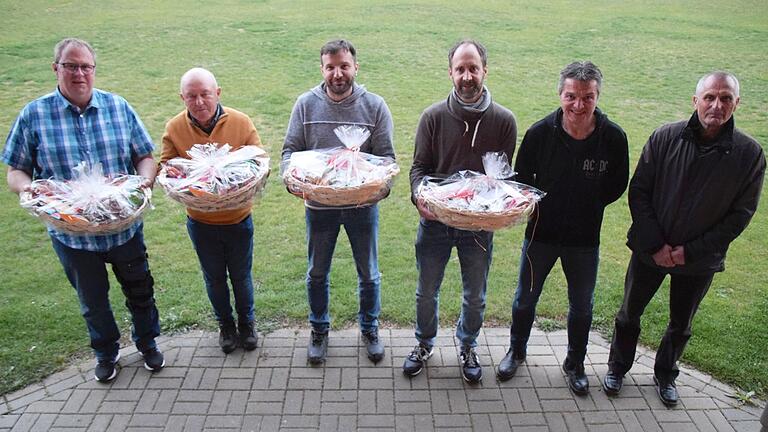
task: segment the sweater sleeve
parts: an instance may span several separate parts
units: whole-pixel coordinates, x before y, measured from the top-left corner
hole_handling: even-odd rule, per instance
[[[395,153],[393,145],[393,136],[394,128],[392,116],[388,107],[382,98],[376,117],[376,123],[371,136],[371,146],[373,154],[380,156],[395,158]]]
[[[748,174],[745,178],[744,184],[739,193],[734,199],[727,214],[709,230],[684,245],[686,262],[693,262],[705,256],[715,252],[727,250],[729,244],[745,230],[757,208],[761,193],[766,166],[766,160],[762,149],[757,145],[758,154],[751,166],[745,170]]]
[[[292,153],[296,151],[301,151],[306,150],[306,139],[304,134],[303,115],[303,106],[300,99],[296,101],[291,114],[282,151],[281,157],[282,161],[286,161],[290,159]]]
[[[629,185],[628,201],[632,218],[632,224],[628,237],[630,248],[636,252],[654,253],[665,244],[666,240],[656,215],[653,205],[653,197],[657,166],[655,150],[658,145],[657,130],[651,136],[643,149],[634,174]]]
[[[419,121],[416,132],[413,161],[410,172],[411,194],[411,200],[415,205],[415,193],[423,178],[427,175],[434,173],[434,158],[432,144],[434,132],[434,126],[431,121],[428,114],[424,112]]]
[[[162,137],[162,147],[161,151],[160,164],[164,164],[169,160],[178,157],[179,155],[178,151],[174,143],[173,132],[172,133],[173,125],[173,120],[170,120],[166,125],[164,133]]]
[[[609,161],[607,178],[601,184],[601,197],[603,205],[606,206],[614,202],[620,198],[628,186],[629,174],[628,143],[627,137],[623,130],[618,129],[607,145],[611,146],[610,155],[613,157]]]

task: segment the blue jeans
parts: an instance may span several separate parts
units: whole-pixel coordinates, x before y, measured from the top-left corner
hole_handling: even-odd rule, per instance
[[[422,345],[433,346],[437,335],[439,318],[439,292],[446,266],[450,258],[453,247],[456,247],[460,264],[463,287],[463,300],[461,312],[457,325],[455,336],[464,346],[473,347],[477,345],[476,340],[483,323],[486,297],[487,279],[492,259],[493,232],[475,232],[462,230],[449,227],[439,222],[422,219],[419,224],[415,247],[417,269],[419,273],[416,294],[416,338]]]
[[[250,215],[241,222],[229,225],[213,225],[200,222],[187,217],[187,229],[199,259],[205,282],[207,293],[217,320],[220,324],[228,324],[234,322],[230,300],[230,292],[227,280],[228,275],[232,286],[237,314],[241,323],[254,321],[254,299],[252,278],[251,274],[253,249],[253,219]]]
[[[350,243],[358,276],[358,290],[359,304],[358,319],[360,328],[364,332],[378,329],[378,317],[381,309],[380,296],[380,275],[378,267],[378,206],[374,206],[345,209],[316,210],[307,207],[305,211],[308,251],[308,268],[306,280],[308,301],[310,309],[309,320],[314,330],[318,332],[327,332],[330,327],[329,305],[330,295],[330,273],[332,259],[340,228],[343,225]]]
[[[138,350],[143,352],[156,347],[155,339],[160,333],[159,317],[154,298],[153,280],[148,263],[141,227],[129,241],[106,252],[97,252],[70,248],[51,236],[53,247],[65,271],[67,278],[76,291],[79,299],[81,313],[86,322],[93,350],[98,360],[110,360],[116,358],[118,351],[120,334],[110,304],[108,295],[109,283],[106,264],[110,264],[126,298],[126,305],[132,316],[132,338]]]
[[[599,260],[599,247],[574,247],[554,245],[535,241],[529,242],[526,238],[523,242],[518,284],[512,308],[511,347],[517,352],[524,354],[535,316],[536,308],[545,281],[555,262],[560,259],[567,283],[569,306],[567,322],[568,342],[567,366],[571,368],[583,364],[586,354],[589,332],[592,321],[593,300]]]

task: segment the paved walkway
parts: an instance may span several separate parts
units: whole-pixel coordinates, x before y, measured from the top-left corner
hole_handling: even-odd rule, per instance
[[[652,353],[643,350],[619,398],[608,398],[598,384],[606,369],[608,343],[596,333],[591,336],[587,369],[592,392],[586,397],[575,397],[567,388],[559,366],[567,348],[565,332],[544,333],[535,329],[530,342],[527,361],[512,380],[501,384],[495,379],[494,368],[504,355],[509,334],[506,328],[486,328],[478,341],[485,377],[481,386],[466,385],[460,377],[456,349],[449,329],[441,329],[441,337],[425,372],[411,380],[401,374],[402,359],[414,344],[412,330],[385,330],[380,333],[387,346],[386,358],[376,366],[367,360],[356,329],[331,332],[328,362],[324,367],[309,367],[306,362],[307,330],[284,329],[261,336],[258,349],[248,353],[238,350],[226,357],[218,348],[216,334],[201,331],[165,337],[160,344],[168,359],[166,368],[153,376],[147,371],[133,347],[122,350],[122,370],[115,381],[107,386],[92,380],[92,362],[79,364],[18,392],[2,396],[0,403],[0,431],[336,431],[559,431],[760,431],[761,407],[741,406],[730,396],[734,390],[695,370],[684,369],[678,380],[681,402],[675,409],[667,409],[659,402],[652,384]]]

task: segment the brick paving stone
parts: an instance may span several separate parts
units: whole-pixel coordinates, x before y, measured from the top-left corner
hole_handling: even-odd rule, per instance
[[[0,428],[6,429],[10,429],[17,422],[20,417],[20,415],[0,415]]]
[[[53,423],[54,426],[59,427],[86,427],[90,424],[93,419],[93,415],[81,414],[63,414],[55,416],[55,420]]]
[[[391,429],[395,427],[395,416],[392,414],[387,414],[383,415],[357,415],[357,423],[358,427],[363,428],[369,429],[374,428],[387,429]]]
[[[32,432],[49,432],[53,430],[53,425],[57,418],[56,414],[41,414],[38,418],[34,425],[30,430]],[[79,428],[71,428],[67,427],[68,431],[79,430],[85,430],[85,427]]]
[[[149,414],[144,413],[140,414],[134,414],[129,422],[128,427],[163,427],[167,424],[169,417],[167,414]]]
[[[24,395],[15,399],[7,401],[7,404],[10,410],[13,411],[25,407],[46,397],[45,389],[42,388],[32,392]]]
[[[215,391],[209,407],[208,414],[226,414],[226,410],[230,400],[231,396],[231,391]]]
[[[563,418],[568,427],[568,432],[585,432],[588,430],[583,417],[582,413],[562,413]]]
[[[43,400],[35,402],[26,407],[25,412],[28,413],[56,413],[60,412],[66,401],[55,401],[45,399],[47,400]]]
[[[150,413],[153,411],[154,407],[160,396],[160,390],[149,389],[144,391],[139,399],[134,412],[141,413]]]
[[[511,425],[515,431],[518,426],[546,425],[546,420],[543,414],[539,413],[514,413],[512,414],[507,414]]]
[[[98,414],[93,416],[93,419],[86,432],[102,432],[107,431],[114,415],[106,414]]]
[[[107,390],[97,389],[89,390],[88,395],[83,403],[80,407],[79,412],[84,413],[95,413],[98,409],[100,405],[109,393]]]

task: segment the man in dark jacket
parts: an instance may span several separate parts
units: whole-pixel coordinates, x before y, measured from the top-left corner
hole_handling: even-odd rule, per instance
[[[600,232],[605,207],[623,195],[628,179],[628,144],[625,132],[597,108],[602,82],[602,73],[592,62],[572,62],[561,71],[558,89],[561,107],[531,127],[523,139],[515,164],[516,180],[536,187],[547,193],[528,225],[522,249],[519,279],[513,306],[510,349],[499,365],[497,375],[500,380],[510,379],[526,356],[526,348],[535,316],[535,310],[546,279],[556,261],[560,259],[567,282],[569,304],[568,323],[568,353],[563,365],[569,386],[575,394],[584,395],[589,389],[584,363],[592,317],[593,299],[598,267]]]
[[[457,248],[463,283],[463,302],[461,315],[457,324],[456,337],[461,343],[460,354],[463,379],[474,384],[482,379],[482,370],[475,350],[477,337],[482,326],[485,306],[487,279],[492,257],[492,232],[473,232],[449,227],[438,221],[422,203],[415,199],[415,193],[425,176],[445,177],[463,170],[483,172],[482,155],[488,152],[504,152],[510,161],[515,149],[517,131],[515,118],[511,111],[492,101],[490,91],[483,85],[487,70],[487,57],[485,48],[475,40],[465,40],[456,44],[449,52],[449,71],[454,87],[448,98],[427,108],[422,115],[417,129],[413,163],[410,173],[412,198],[421,216],[416,242],[416,260],[419,273],[416,295],[416,337],[418,344],[404,361],[403,373],[413,377],[421,372],[426,361],[432,354],[438,328],[438,301],[440,285],[453,247]]]
[[[666,405],[675,405],[678,400],[675,380],[679,372],[676,365],[691,334],[691,323],[700,303],[710,286],[715,272],[723,271],[726,252],[730,244],[747,226],[758,206],[766,164],[762,148],[754,139],[734,127],[733,113],[739,104],[739,83],[735,76],[726,72],[713,72],[699,79],[693,101],[695,111],[689,120],[665,125],[653,132],[644,148],[629,188],[629,203],[633,221],[628,234],[628,245],[632,253],[626,277],[624,301],[615,319],[615,327],[608,364],[610,369],[602,381],[606,394],[615,395],[621,390],[623,377],[633,365],[640,328],[641,315],[666,276],[670,275],[670,320],[657,352],[654,369],[654,379],[659,397]]]

